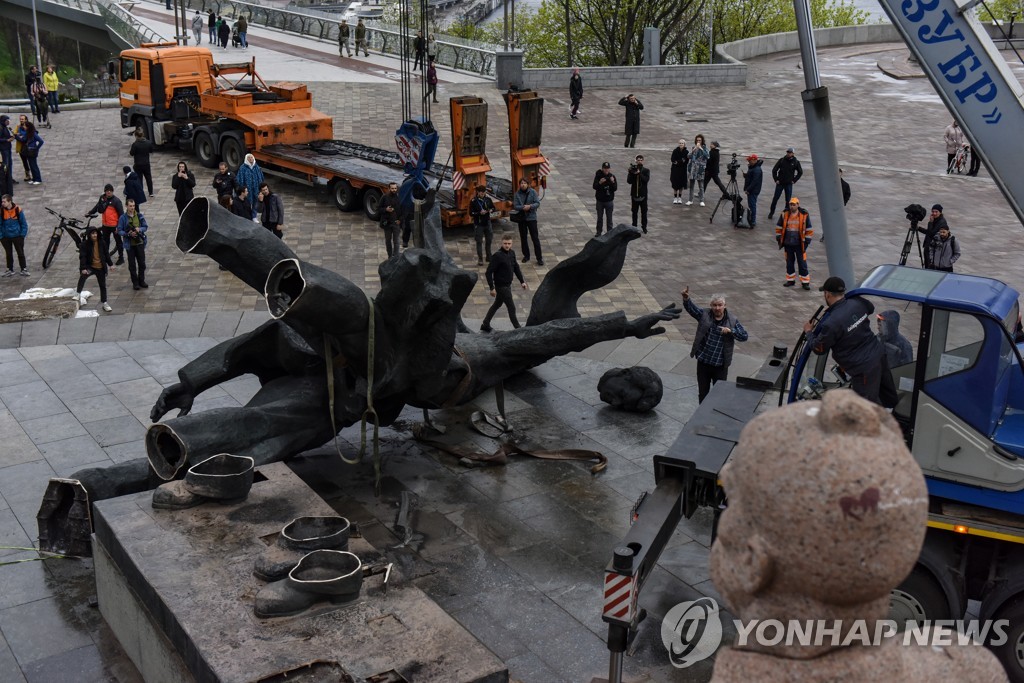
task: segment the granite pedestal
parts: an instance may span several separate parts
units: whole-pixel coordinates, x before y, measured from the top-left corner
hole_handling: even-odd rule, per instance
[[[95,506],[95,568],[99,609],[129,656],[147,681],[256,682],[305,668],[306,675],[318,676],[306,666],[321,661],[335,674],[330,680],[347,680],[340,671],[359,680],[381,675],[380,681],[508,682],[506,665],[417,588],[393,571],[386,592],[380,575],[366,578],[359,600],[344,606],[326,605],[296,617],[262,620],[253,615],[253,602],[263,583],[251,575],[255,561],[276,538],[282,527],[296,517],[331,515],[336,513],[281,462],[259,468],[249,498],[236,505],[209,504],[183,511],[153,510],[150,491],[99,502]],[[366,563],[380,559],[380,554],[362,538],[352,538],[349,548]]]

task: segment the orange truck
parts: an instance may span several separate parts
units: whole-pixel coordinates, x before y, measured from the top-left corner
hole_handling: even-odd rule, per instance
[[[233,171],[243,163],[245,153],[252,153],[266,172],[328,191],[337,207],[345,212],[362,209],[371,220],[379,220],[379,201],[391,182],[401,184],[405,176],[397,152],[333,138],[333,119],[313,107],[312,96],[304,83],[285,82],[267,86],[255,71],[255,61],[216,65],[209,49],[160,43],[123,51],[109,67],[120,83],[121,127],[140,129],[157,145],[175,145],[196,155],[203,166],[213,168],[223,159]],[[503,217],[511,210],[513,182],[492,176],[485,152],[487,104],[478,98],[451,98],[453,167],[434,164],[429,174],[439,187],[438,195],[444,227],[472,224],[468,207],[476,184],[484,183]],[[514,150],[512,157],[514,178],[527,177],[538,189],[544,182],[538,158],[547,165],[539,150],[540,120],[532,117],[537,147],[525,158],[533,165],[524,167]],[[520,124],[509,105],[511,135],[518,135]],[[516,93],[517,97],[530,96],[540,102],[535,93]]]

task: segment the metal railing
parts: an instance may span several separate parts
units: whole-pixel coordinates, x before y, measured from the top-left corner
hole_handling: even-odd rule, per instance
[[[187,9],[191,11],[198,10],[205,14],[211,11],[218,15],[233,19],[245,14],[249,23],[275,30],[294,34],[336,44],[338,40],[340,17],[272,8],[238,0],[183,0]],[[493,77],[495,73],[495,52],[500,48],[494,45],[466,40],[443,35],[436,43],[436,62],[440,65]],[[378,22],[366,23],[367,44],[370,50],[393,56],[401,55],[401,34],[397,27]],[[350,24],[351,34],[350,40],[354,41],[356,24]]]
[[[136,47],[143,43],[162,42],[166,39],[132,16],[129,11],[119,4],[102,0],[97,0],[95,4],[104,20],[107,26],[107,30],[118,37],[124,42]],[[60,2],[84,2],[89,0],[50,0]]]

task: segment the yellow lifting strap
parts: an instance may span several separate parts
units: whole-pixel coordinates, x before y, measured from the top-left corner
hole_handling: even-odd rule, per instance
[[[335,400],[334,363],[334,346],[328,333],[324,333],[324,354],[326,367],[330,417],[334,438],[334,445],[339,456],[346,464],[354,465],[360,463],[366,452],[366,433],[368,417],[372,417],[374,427],[373,436],[373,456],[375,476],[375,492],[379,496],[381,487],[381,463],[379,443],[379,418],[373,406],[375,340],[375,308],[374,299],[364,292],[369,304],[367,370],[367,407],[361,418],[361,434],[359,450],[354,458],[350,459],[343,454],[339,444],[334,410]]]

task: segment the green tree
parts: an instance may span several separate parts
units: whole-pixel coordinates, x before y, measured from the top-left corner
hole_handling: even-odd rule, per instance
[[[718,44],[765,34],[796,30],[796,23],[792,0],[543,0],[538,10],[516,12],[516,43],[524,49],[526,65],[530,67],[567,67],[566,2],[568,9],[574,64],[592,66],[633,65],[642,63],[643,28],[650,26],[661,28],[661,62],[667,64],[709,61],[711,40]],[[818,28],[866,23],[868,15],[845,0],[811,0],[812,22]]]
[[[983,21],[991,21],[995,19],[1002,21],[1009,21],[1012,15],[1016,22],[1020,22],[1024,21],[1024,1],[1020,0],[989,0],[983,5],[978,8],[978,16]]]

